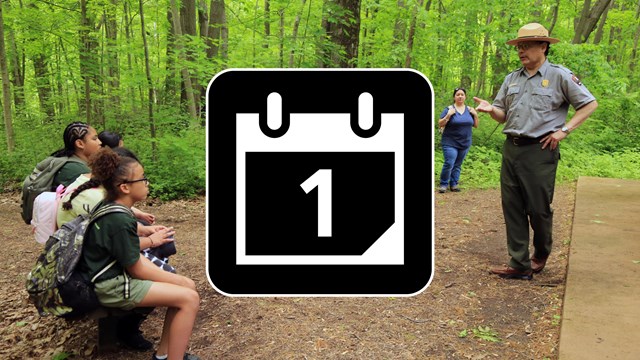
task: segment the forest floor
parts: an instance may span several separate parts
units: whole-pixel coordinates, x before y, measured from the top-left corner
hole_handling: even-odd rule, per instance
[[[195,280],[201,299],[201,307],[188,350],[204,359],[549,359],[557,359],[563,298],[575,194],[575,184],[557,185],[554,203],[554,249],[546,268],[531,281],[501,279],[488,273],[489,268],[504,264],[508,259],[499,190],[470,190],[459,193],[435,194],[435,273],[432,283],[423,293],[412,297],[332,298],[231,298],[218,294],[208,282],[205,267],[205,199],[166,202],[150,201],[138,207],[156,215],[159,223],[176,227],[178,253],[171,258],[179,272]],[[76,359],[150,359],[151,352],[142,353],[122,350],[106,354],[97,354],[97,324],[89,320],[70,322],[52,317],[40,317],[28,300],[23,281],[41,249],[19,217],[19,194],[0,194],[0,240],[4,249],[5,263],[0,280],[0,355],[6,359],[52,359],[56,354],[65,353]],[[145,337],[158,343],[164,311],[156,309],[142,327]]]

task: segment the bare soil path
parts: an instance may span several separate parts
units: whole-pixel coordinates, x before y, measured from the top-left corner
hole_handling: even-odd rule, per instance
[[[546,269],[531,281],[504,280],[488,274],[488,268],[507,262],[506,240],[498,190],[472,190],[459,193],[436,194],[435,233],[435,276],[429,288],[420,295],[407,298],[230,298],[217,294],[208,283],[205,271],[205,199],[168,202],[149,202],[139,207],[156,215],[160,223],[176,227],[178,253],[172,261],[179,271],[195,280],[202,299],[200,312],[190,343],[190,351],[206,359],[543,359],[557,359],[568,249],[574,203],[575,184],[557,185],[555,200],[554,250]],[[57,353],[65,352],[77,359],[149,359],[152,353],[138,353],[124,350],[98,356],[96,346],[97,326],[93,321],[68,322],[52,317],[41,318],[27,299],[24,281],[41,248],[19,216],[19,196],[15,194],[0,194],[0,239],[5,263],[0,279],[0,355],[6,359],[50,359]],[[158,342],[164,311],[157,309],[143,325],[144,336]]]

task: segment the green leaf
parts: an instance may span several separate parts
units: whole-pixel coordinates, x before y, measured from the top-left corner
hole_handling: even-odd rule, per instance
[[[474,337],[476,337],[486,341],[495,342],[499,342],[501,341],[497,332],[491,329],[490,327],[486,326],[478,326],[477,328],[473,330]]]

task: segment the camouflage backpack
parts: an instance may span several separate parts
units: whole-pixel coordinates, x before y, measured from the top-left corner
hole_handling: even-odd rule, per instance
[[[23,183],[22,194],[21,215],[26,224],[31,224],[33,212],[34,201],[41,193],[45,192],[56,191],[52,187],[54,178],[58,171],[68,162],[76,162],[81,163],[81,160],[75,157],[58,157],[50,156],[37,164],[30,175],[26,177]]]
[[[107,214],[117,212],[123,212],[131,214],[131,210],[124,206],[112,203],[104,206],[97,205],[90,215],[83,214],[66,223],[52,235],[48,239],[42,252],[38,258],[35,265],[27,276],[26,287],[30,300],[36,307],[42,316],[49,314],[69,318],[79,317],[88,313],[100,306],[92,285],[95,279],[115,264],[115,260],[103,269],[88,283],[81,275],[74,271],[82,253],[82,247],[85,233],[91,224],[99,218]]]

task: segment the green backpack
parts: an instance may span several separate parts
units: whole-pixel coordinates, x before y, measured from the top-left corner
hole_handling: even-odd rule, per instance
[[[50,156],[37,164],[30,175],[27,176],[23,182],[21,212],[22,217],[26,224],[30,224],[32,219],[34,199],[44,191],[52,191],[53,180],[58,171],[68,162],[76,162],[81,163],[81,161],[72,157],[58,157]]]
[[[85,234],[91,224],[99,218],[110,213],[120,212],[132,214],[130,209],[124,206],[113,203],[103,206],[99,203],[90,215],[82,214],[71,221],[64,224],[54,234],[50,236],[37,260],[35,265],[27,276],[26,289],[29,294],[29,299],[36,307],[41,315],[51,314],[67,318],[75,318],[86,314],[101,306],[93,289],[93,282],[102,274],[117,262],[113,261],[103,269],[89,283],[78,272],[74,272],[82,254],[82,248]]]

